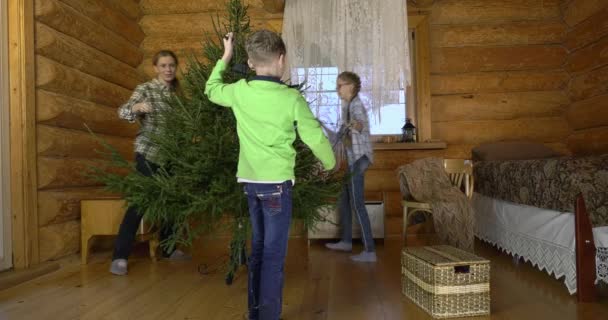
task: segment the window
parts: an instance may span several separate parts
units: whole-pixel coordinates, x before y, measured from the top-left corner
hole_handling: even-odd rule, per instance
[[[305,83],[304,92],[305,98],[309,102],[311,110],[323,125],[327,128],[333,131],[337,131],[339,125],[341,114],[341,102],[336,90],[336,79],[339,73],[338,67],[314,67],[312,68],[297,68],[297,83]],[[399,101],[395,104],[388,104],[382,107],[379,115],[371,111],[370,104],[365,100],[369,100],[367,92],[362,91],[358,94],[368,108],[368,112],[370,123],[370,130],[372,135],[389,135],[400,134],[406,117],[406,105],[405,92],[402,88],[399,92]]]
[[[306,83],[303,89],[306,100],[309,102],[311,110],[324,127],[335,132],[338,130],[341,114],[341,101],[337,95],[336,86],[336,78],[341,71],[336,66],[329,66],[325,67],[297,68],[292,72],[292,82],[297,83]],[[408,115],[408,110],[413,110],[413,108],[407,106],[408,101],[413,104],[415,100],[408,98],[402,83],[398,95],[398,99],[397,103],[384,105],[377,114],[371,110],[369,100],[369,92],[363,90],[358,94],[368,109],[368,113],[370,124],[370,131],[372,135],[400,135],[402,126],[403,126]],[[411,52],[415,52],[413,48],[414,42],[410,41]],[[413,59],[415,54],[411,54],[412,62],[412,66],[415,66]],[[365,82],[364,75],[359,74],[362,76],[362,82]],[[409,33],[413,35],[413,30]]]
[[[341,102],[336,91],[336,78],[339,73],[337,67],[315,67],[313,68],[297,68],[295,72],[297,76],[295,83],[305,83],[304,91],[304,95],[310,106],[311,110],[324,127],[333,131],[337,131],[339,125]]]

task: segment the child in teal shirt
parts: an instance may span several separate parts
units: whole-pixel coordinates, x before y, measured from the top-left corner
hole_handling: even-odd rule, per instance
[[[265,29],[251,34],[246,44],[249,66],[256,71],[256,76],[248,80],[241,80],[232,84],[223,84],[222,73],[232,58],[234,36],[229,32],[224,39],[224,55],[217,63],[206,84],[205,93],[211,101],[219,105],[232,108],[236,119],[240,146],[237,180],[244,183],[244,190],[248,197],[249,210],[253,233],[251,255],[249,261],[248,298],[249,320],[278,320],[281,313],[284,266],[292,208],[292,189],[295,178],[294,172],[296,152],[293,144],[296,137],[294,121],[301,139],[321,162],[326,170],[331,170],[336,162],[330,143],[300,92],[282,83],[280,79],[285,70],[285,45],[278,35]]]

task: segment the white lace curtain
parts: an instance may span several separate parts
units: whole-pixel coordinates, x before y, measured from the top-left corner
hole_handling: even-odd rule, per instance
[[[293,79],[299,78],[294,72],[298,68],[327,67],[337,67],[339,72],[352,71],[360,75],[362,82],[362,92],[369,96],[367,100],[374,113],[378,114],[381,106],[399,102],[399,91],[410,85],[410,57],[408,41],[408,30],[406,0],[286,0],[282,36],[287,46],[287,61],[291,68],[286,78]]]

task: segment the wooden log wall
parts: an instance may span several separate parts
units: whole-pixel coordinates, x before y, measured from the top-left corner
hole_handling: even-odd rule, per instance
[[[132,158],[133,139],[138,127],[118,119],[116,109],[128,99],[134,87],[145,79],[137,70],[143,57],[139,47],[145,36],[138,23],[141,15],[138,0],[36,0],[35,4],[37,152],[38,156],[38,213],[40,262],[78,252],[80,240],[80,199],[106,194],[99,185],[84,174],[93,165],[104,164],[96,150],[104,150],[88,131],[85,124],[100,137],[115,147],[126,157]]]
[[[384,200],[386,211],[386,233],[390,236],[399,236],[401,232],[401,217],[400,192],[395,170],[398,166],[416,159],[432,156],[450,158],[470,158],[471,149],[478,143],[508,140],[529,140],[545,143],[551,147],[565,153],[569,152],[565,142],[572,132],[564,113],[571,102],[567,88],[570,77],[564,66],[568,58],[568,52],[563,46],[567,29],[562,19],[560,0],[455,0],[427,1],[416,1],[420,7],[408,6],[409,14],[428,14],[430,19],[431,87],[432,138],[448,142],[448,148],[444,150],[399,151],[389,150],[376,151],[375,160],[366,177],[366,193],[369,200]],[[140,5],[143,15],[139,23],[145,34],[141,47],[145,59],[139,70],[150,77],[153,73],[149,58],[157,51],[165,48],[175,50],[181,59],[189,52],[200,50],[200,41],[205,33],[214,31],[210,16],[224,11],[223,2],[218,0],[188,0],[177,2],[161,0],[141,0]],[[262,0],[248,0],[253,26],[281,31],[283,15],[266,11]]]
[[[409,14],[429,14],[431,70],[430,78],[432,138],[447,142],[448,148],[444,150],[428,151],[378,151],[376,163],[368,172],[366,189],[382,190],[386,209],[386,234],[400,237],[402,212],[399,190],[395,170],[399,165],[429,156],[470,159],[472,148],[481,143],[511,140],[523,140],[541,142],[563,153],[569,154],[565,141],[572,131],[563,114],[570,102],[567,90],[569,74],[564,68],[568,52],[561,46],[567,30],[561,18],[559,0],[443,0],[439,1],[416,1],[418,8],[410,1],[408,8]],[[377,181],[391,181],[382,185]]]
[[[162,49],[170,49],[176,53],[180,62],[184,67],[188,56],[192,54],[200,58],[202,51],[201,42],[209,35],[215,40],[213,21],[218,15],[223,16],[225,11],[225,1],[215,0],[187,0],[177,1],[155,0],[141,0],[140,5],[143,15],[140,21],[141,28],[146,35],[141,45],[141,50],[144,56],[143,63],[140,67],[141,72],[150,77],[154,75],[151,59],[156,52]],[[253,28],[264,28],[276,31],[282,30],[282,13],[268,12],[273,8],[265,7],[263,0],[245,0],[245,4],[249,5],[249,14]]]
[[[608,153],[608,1],[602,0],[565,0],[561,2],[564,20],[567,26],[567,31],[564,41],[564,45],[568,51],[566,67],[571,76],[568,92],[571,102],[567,109],[566,118],[573,129],[573,133],[568,138],[568,146],[577,155],[586,155]]]

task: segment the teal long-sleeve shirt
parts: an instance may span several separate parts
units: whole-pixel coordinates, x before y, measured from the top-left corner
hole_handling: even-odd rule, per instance
[[[219,60],[213,70],[206,84],[205,93],[212,102],[222,106],[231,108],[237,121],[237,132],[239,139],[240,147],[237,177],[248,181],[270,181],[275,182],[295,179],[294,172],[296,153],[293,143],[296,137],[294,121],[297,125],[297,130],[303,142],[310,147],[313,153],[321,162],[326,170],[330,170],[335,166],[336,160],[330,144],[323,132],[319,123],[310,110],[307,102],[297,90],[278,82],[262,80],[241,80],[232,84],[223,84],[222,75],[227,66],[223,61]]]

